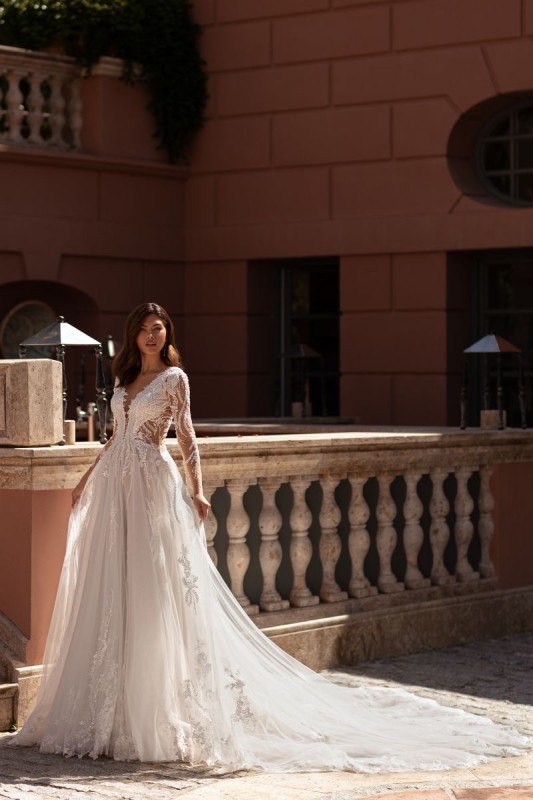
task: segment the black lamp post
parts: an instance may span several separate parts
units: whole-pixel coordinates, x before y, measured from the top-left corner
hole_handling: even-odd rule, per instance
[[[26,358],[26,348],[37,347],[46,347],[55,348],[56,360],[61,361],[63,374],[63,420],[65,420],[67,404],[67,384],[65,368],[65,346],[93,346],[96,358],[96,402],[99,420],[100,432],[100,443],[104,444],[107,440],[106,426],[107,404],[104,375],[102,360],[102,347],[101,343],[65,322],[63,316],[59,316],[56,323],[50,325],[25,340],[19,344],[19,358]],[[64,439],[60,444],[64,444]]]
[[[502,431],[504,427],[503,416],[502,359],[503,355],[508,354],[515,355],[518,360],[518,394],[522,428],[527,429],[524,393],[523,368],[522,351],[514,345],[497,335],[489,334],[464,350],[463,378],[461,390],[461,429],[466,429],[466,415],[468,380],[468,355],[479,355],[482,359],[483,397],[483,409],[488,410],[490,403],[490,392],[488,362],[488,355],[495,355],[497,364],[497,393],[498,429]]]

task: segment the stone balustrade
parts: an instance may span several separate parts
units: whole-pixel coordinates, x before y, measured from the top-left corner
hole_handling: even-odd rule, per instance
[[[344,599],[403,594],[430,586],[476,585],[496,575],[489,548],[494,527],[490,476],[496,464],[533,461],[533,432],[427,431],[416,430],[219,438],[200,441],[206,493],[214,507],[205,528],[209,553],[248,615],[336,603]],[[98,450],[96,445],[87,443],[68,448],[29,449],[19,448],[0,451],[0,487],[44,489],[73,487]],[[169,441],[170,452],[180,461],[177,443]]]
[[[30,145],[62,150],[69,149],[77,150],[81,147],[82,107],[80,91],[81,71],[72,59],[52,54],[22,50],[18,48],[0,46],[0,143],[16,146]]]
[[[487,465],[456,466],[452,461],[445,467],[428,468],[426,485],[421,487],[424,467],[404,469],[401,464],[383,473],[360,475],[347,460],[346,464],[327,474],[290,476],[287,481],[271,477],[230,479],[215,490],[208,484],[207,492],[214,506],[209,523],[209,551],[216,564],[226,563],[229,583],[235,595],[248,614],[326,603],[381,594],[392,594],[433,585],[442,586],[481,580],[495,575],[489,551],[493,526],[489,509],[493,504],[489,480],[492,467]],[[256,560],[255,579],[247,594],[244,583],[252,561],[252,551]],[[246,506],[245,497],[254,485],[259,488],[260,496]],[[280,497],[279,507],[276,501],[277,492],[284,484],[293,496]],[[281,541],[279,534],[285,519],[291,533]],[[224,515],[221,491],[228,494],[229,512]],[[346,481],[352,489],[337,499],[337,492]],[[283,595],[276,587],[279,576],[286,587]],[[344,559],[344,579],[338,578],[337,572]],[[313,571],[308,569],[314,553],[317,562]],[[284,576],[279,572],[284,558],[287,562]],[[473,511],[477,508],[477,526],[473,522]],[[421,560],[424,543],[428,551]],[[477,547],[473,547],[475,533],[478,538]]]

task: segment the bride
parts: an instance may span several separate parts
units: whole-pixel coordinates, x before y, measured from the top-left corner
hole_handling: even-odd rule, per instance
[[[18,745],[39,744],[41,752],[142,761],[177,761],[225,772],[251,767],[274,771],[320,770],[391,771],[466,766],[497,756],[523,752],[529,740],[480,716],[444,707],[401,690],[374,688],[351,689],[334,685],[285,654],[256,628],[231,594],[207,553],[202,522],[211,507],[203,494],[199,456],[190,415],[188,381],[175,346],[173,325],[165,309],[154,303],[144,303],[131,313],[126,323],[124,345],[114,361],[115,391],[111,402],[116,426],[110,441],[74,491],[66,553],[46,648],[44,672],[34,711],[12,742]],[[173,419],[192,498],[165,446],[165,436]]]

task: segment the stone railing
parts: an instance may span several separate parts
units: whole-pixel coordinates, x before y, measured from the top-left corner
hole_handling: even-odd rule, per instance
[[[533,462],[533,431],[364,431],[352,433],[233,437],[199,440],[206,493],[214,507],[205,526],[209,553],[242,605],[250,615],[334,603],[345,599],[404,594],[427,587],[480,586],[496,574],[489,551],[494,528],[490,479],[494,466],[512,462]],[[72,488],[98,451],[98,446],[88,443],[66,448],[14,448],[0,451],[0,489],[49,489]],[[169,450],[180,464],[178,446],[170,439]]]
[[[0,143],[16,146],[32,145],[55,149],[79,149],[82,124],[82,105],[80,93],[81,71],[73,60],[65,57],[4,46],[0,46]]]
[[[220,440],[209,442],[204,463],[206,493],[212,499],[213,511],[205,525],[209,551],[237,598],[250,615],[287,609],[383,594],[393,594],[426,587],[479,582],[495,575],[489,549],[494,527],[490,479],[494,464],[517,458],[510,441],[477,434],[427,433],[358,434],[263,437],[231,443]],[[533,438],[520,436],[520,443],[533,450]]]

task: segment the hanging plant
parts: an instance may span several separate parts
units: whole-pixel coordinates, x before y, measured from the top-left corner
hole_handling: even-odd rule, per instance
[[[53,45],[58,45],[88,71],[103,55],[124,59],[124,81],[141,80],[147,84],[151,98],[149,108],[155,119],[155,135],[173,163],[183,159],[196,133],[202,125],[206,98],[206,78],[198,46],[200,29],[192,17],[190,3],[185,0],[42,0],[4,0],[0,5],[0,44],[35,50],[43,50]]]

